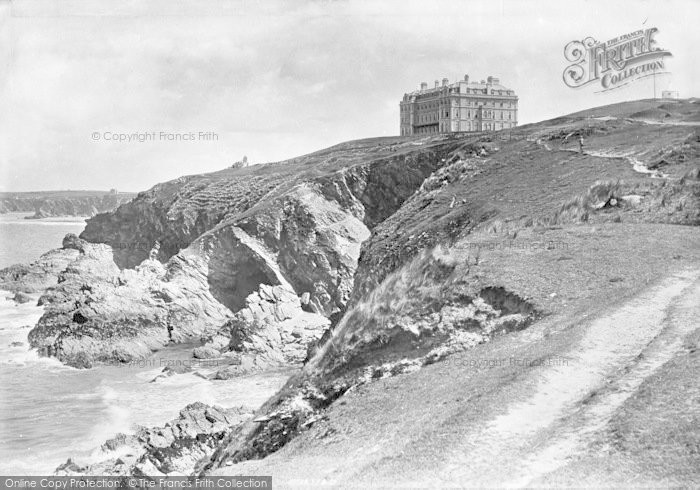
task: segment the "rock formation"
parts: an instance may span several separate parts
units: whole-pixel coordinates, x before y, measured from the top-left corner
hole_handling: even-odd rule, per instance
[[[162,427],[150,428],[140,427],[133,435],[119,434],[103,444],[98,457],[100,461],[89,465],[81,466],[70,459],[56,469],[56,475],[132,475],[141,476],[188,475],[199,460],[211,454],[231,427],[249,418],[251,414],[239,408],[229,409],[213,407],[198,402],[189,405],[182,410],[177,418],[169,422]]]
[[[214,330],[232,314],[210,294],[207,282],[207,266],[200,257],[184,253],[172,258],[167,265],[148,259],[136,268],[120,271],[112,259],[112,251],[108,245],[85,243],[79,256],[60,273],[57,285],[49,289],[38,301],[47,310],[29,336],[30,343],[43,354],[53,356],[70,365],[77,367],[90,367],[96,362],[130,362],[144,357],[170,343],[196,339]]]
[[[136,195],[131,193],[110,193],[90,191],[58,191],[51,192],[0,193],[0,213],[19,212],[31,212],[35,214],[27,219],[37,219],[61,216],[85,216],[90,217],[100,213],[110,212],[131,199]]]
[[[38,260],[30,264],[15,264],[0,271],[0,288],[16,292],[31,293],[42,292],[48,288],[57,284],[59,274],[65,270],[68,265],[76,260],[80,254],[81,241],[73,234],[68,234],[64,239],[62,248],[49,251],[41,256]]]

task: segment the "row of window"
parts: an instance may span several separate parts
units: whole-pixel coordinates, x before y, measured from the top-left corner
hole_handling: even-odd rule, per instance
[[[488,119],[512,120],[513,112],[497,111],[484,111],[481,118]],[[425,123],[436,122],[438,121],[438,114],[434,113],[423,115],[418,115],[417,122],[421,124]],[[477,118],[479,116],[477,111],[472,112],[470,111],[466,111],[466,119]],[[411,118],[405,117],[401,117],[402,124],[407,124]],[[459,119],[460,114],[457,109],[454,114],[456,119]],[[449,119],[449,111],[444,111],[444,117]]]
[[[473,106],[475,107],[479,106],[490,107],[513,108],[517,106],[514,102],[503,102],[505,101],[496,102],[490,101],[484,102],[472,100],[467,100],[463,106]],[[440,108],[448,104],[440,102],[433,102],[429,103],[418,104],[418,111],[423,111]],[[401,112],[409,112],[411,108],[408,104],[402,104],[400,107]],[[457,100],[453,99],[452,102],[452,106],[458,106]]]
[[[478,88],[480,89],[466,89],[465,93],[470,94],[475,94],[508,95],[514,95],[513,91],[509,90],[497,90],[491,89],[490,91],[484,88],[484,89]],[[459,93],[458,87],[450,90],[454,93]]]
[[[484,111],[483,113],[483,117],[486,118],[492,119],[492,118],[504,120],[505,116],[504,111]],[[508,120],[512,120],[512,112],[508,111],[507,114],[507,118]],[[470,117],[469,112],[467,112],[467,117]]]

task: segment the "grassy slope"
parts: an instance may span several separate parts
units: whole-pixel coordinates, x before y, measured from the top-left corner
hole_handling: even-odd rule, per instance
[[[408,480],[425,476],[441,462],[441,453],[459,442],[470,429],[484,424],[516,397],[525,395],[532,387],[539,368],[505,365],[477,367],[473,364],[502,358],[536,359],[567,354],[585,326],[593,317],[632,297],[671,272],[697,267],[700,257],[700,233],[697,228],[662,223],[691,223],[697,215],[696,188],[684,189],[683,202],[665,200],[680,178],[698,165],[695,127],[646,125],[636,121],[588,119],[592,116],[632,117],[659,108],[660,101],[643,101],[610,106],[519,128],[506,135],[496,135],[488,155],[457,179],[452,179],[435,192],[414,195],[398,212],[377,227],[363,250],[363,265],[382,277],[423,248],[447,241],[460,244],[451,250],[475,291],[485,285],[500,285],[528,299],[548,316],[525,331],[503,336],[413,374],[384,379],[351,391],[329,407],[325,419],[264,460],[243,462],[217,471],[222,473],[275,475],[280,483],[312,484],[325,477],[343,484],[370,484],[400,476]],[[698,385],[689,373],[667,366],[629,403],[613,423],[629,428],[658,390],[662,392],[651,412],[665,417],[646,416],[650,434],[662,434],[680,403],[671,400],[673,391],[684,384]],[[623,181],[618,192],[644,195],[644,206],[612,208],[591,212],[587,223],[560,223],[562,205],[580,195],[598,180]],[[634,171],[628,159],[574,154],[557,133],[584,131],[587,150],[640,147],[648,151],[639,160],[651,165],[666,157],[668,179],[653,179]],[[680,102],[667,120],[693,121],[700,111],[697,104]],[[622,473],[645,457],[636,447],[617,471]],[[480,137],[464,138],[465,146],[480,142]],[[582,472],[596,461],[581,462]],[[540,245],[548,242],[555,244],[548,249]],[[551,142],[547,148],[537,139]]]
[[[630,298],[670,272],[695,266],[700,260],[700,234],[696,229],[669,225],[620,225],[606,224],[545,231],[535,239],[566,244],[566,248],[547,250],[504,250],[482,251],[479,265],[470,271],[489,284],[500,283],[517,292],[529,292],[534,303],[548,312],[548,316],[525,331],[503,336],[414,373],[381,380],[352,391],[331,406],[324,420],[277,452],[262,460],[243,462],[221,472],[242,474],[272,474],[279,483],[309,485],[326,478],[341,484],[369,485],[375,483],[388,483],[399,476],[406,481],[450,477],[431,473],[442,464],[444,454],[465,440],[466,435],[506,410],[510,401],[527,396],[535,385],[539,368],[511,364],[510,359],[529,360],[566,357],[586,325],[596,316]],[[683,378],[665,378],[664,383],[695,383],[692,374],[686,372]],[[678,404],[654,408],[660,411],[679,408]],[[465,265],[471,260],[467,249],[461,258]],[[525,244],[533,237],[522,236],[515,240]],[[634,423],[636,414],[630,414],[625,423]],[[647,423],[653,423],[655,415],[646,414]]]
[[[361,264],[356,283],[360,294],[372,289],[385,275],[421,250],[439,243],[452,242],[496,221],[507,227],[519,228],[527,221],[549,224],[567,219],[557,216],[565,203],[585,194],[597,181],[621,183],[619,194],[638,194],[644,196],[642,205],[634,209],[610,209],[600,213],[591,213],[591,221],[628,221],[689,223],[700,220],[700,211],[695,204],[700,197],[700,189],[697,184],[674,194],[671,188],[678,179],[697,166],[700,153],[699,131],[694,127],[650,125],[625,119],[603,120],[589,119],[589,114],[605,114],[605,108],[588,111],[581,116],[567,116],[518,128],[511,132],[465,139],[463,145],[467,152],[474,147],[487,146],[490,154],[481,158],[470,158],[466,169],[436,186],[436,190],[417,194],[374,230],[369,240],[364,244]],[[669,180],[653,179],[634,170],[627,158],[611,158],[592,155],[610,149],[619,154],[635,151],[640,162],[653,166],[664,160],[663,169],[669,176]],[[612,106],[611,115],[623,117],[654,104],[643,102]],[[585,133],[585,155],[570,151],[577,147],[576,136],[563,142],[563,135]],[[700,113],[700,105],[683,103],[684,109]],[[664,195],[669,204],[658,205]]]

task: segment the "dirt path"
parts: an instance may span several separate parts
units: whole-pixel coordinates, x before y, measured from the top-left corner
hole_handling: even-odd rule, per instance
[[[610,150],[586,150],[582,154],[602,158],[608,158],[615,159],[619,158],[627,160],[628,163],[632,165],[633,170],[639,173],[646,174],[653,178],[668,178],[668,175],[656,170],[649,169],[646,165],[634,156],[636,154],[632,151],[623,153]],[[562,151],[580,155],[580,150],[572,148],[560,148],[554,149],[540,138],[533,140],[536,144],[543,147],[548,151]]]
[[[632,166],[634,171],[639,173],[646,174],[653,178],[668,178],[668,175],[657,170],[650,169],[642,162],[634,156],[634,152],[624,153],[609,151],[598,151],[593,150],[589,151],[586,151],[585,154],[601,158],[625,158]]]
[[[630,118],[626,120],[634,122],[639,122],[645,124],[651,125],[672,126],[700,126],[700,122],[696,121],[659,121],[644,119],[634,119]]]
[[[700,327],[697,321],[700,316],[700,270],[674,275],[611,313],[601,317],[592,323],[579,343],[571,349],[566,365],[544,367],[540,370],[535,392],[526,399],[512,402],[504,415],[498,416],[480,430],[468,435],[461,445],[448,454],[442,472],[446,484],[521,487],[565,464],[568,458],[586,448],[591,435],[604,427],[617,408],[634,393],[643,381],[658,368],[678,353],[685,335]]]

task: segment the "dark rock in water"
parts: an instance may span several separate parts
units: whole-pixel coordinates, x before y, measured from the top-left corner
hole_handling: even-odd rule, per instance
[[[216,380],[226,380],[234,378],[240,376],[244,374],[241,369],[240,365],[233,365],[219,370],[215,373],[214,378]]]
[[[160,372],[162,373],[158,375],[150,382],[155,382],[160,379],[164,379],[172,376],[178,374],[182,374],[192,372],[192,367],[189,365],[177,363],[171,366],[167,366]]]
[[[168,375],[181,374],[187,373],[192,371],[192,366],[185,364],[176,363],[165,367],[162,372],[168,374]]]
[[[66,474],[81,473],[85,471],[86,467],[81,467],[74,463],[71,458],[68,458],[66,462],[56,468],[56,474],[60,475],[61,474]]]
[[[34,298],[30,295],[26,293],[19,291],[13,296],[13,300],[18,303],[22,304],[30,302],[34,300]]]
[[[106,441],[100,448],[104,451],[114,451],[120,447],[138,445],[138,437],[133,435],[123,434],[125,433],[119,433],[114,437]]]
[[[209,347],[204,346],[202,347],[198,347],[193,350],[193,357],[197,359],[213,359],[221,357],[221,353],[216,349]]]
[[[20,347],[25,345],[24,342],[16,341],[10,344],[11,347]]]
[[[104,443],[101,448],[103,460],[85,467],[81,467],[70,460],[56,470],[57,474],[120,475],[132,475],[159,476],[165,474],[190,474],[198,460],[211,454],[221,439],[232,430],[232,427],[253,416],[241,408],[227,410],[219,407],[214,407],[198,402],[189,405],[181,411],[177,418],[158,428],[141,428],[133,435],[119,434]]]

